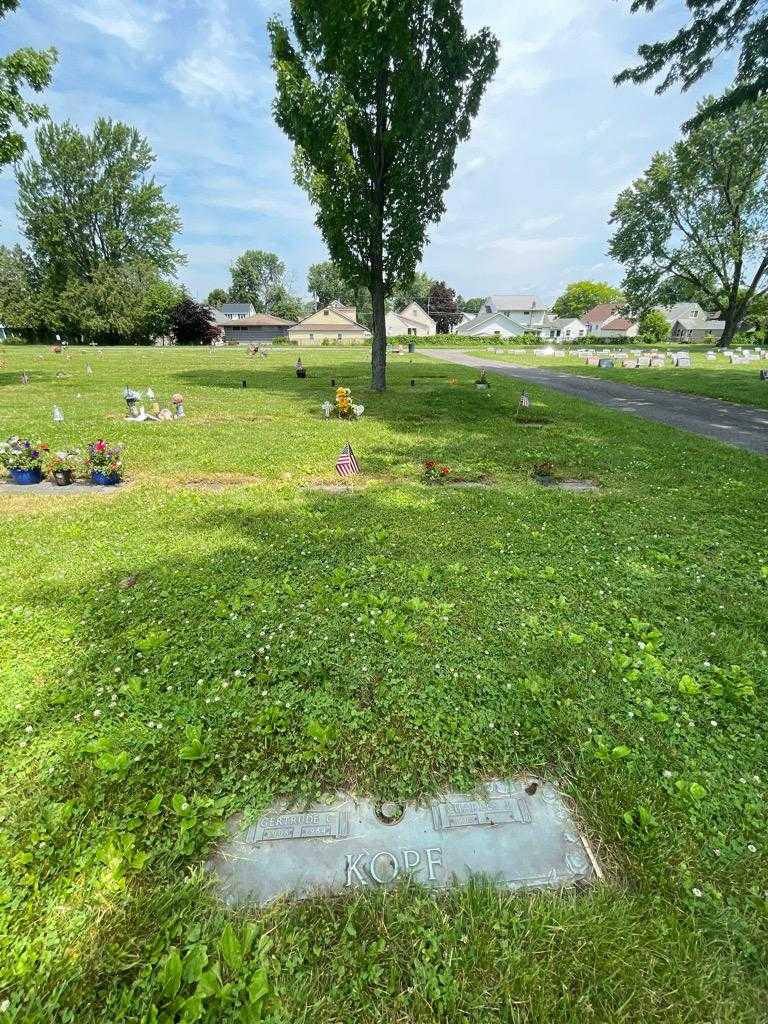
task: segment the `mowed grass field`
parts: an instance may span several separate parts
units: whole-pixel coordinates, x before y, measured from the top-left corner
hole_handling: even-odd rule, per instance
[[[768,381],[760,380],[760,369],[768,369],[768,360],[755,361],[748,364],[731,365],[728,359],[720,353],[714,361],[708,361],[704,350],[698,345],[683,349],[691,354],[691,368],[675,368],[668,362],[665,368],[651,368],[623,369],[618,358],[614,369],[602,369],[585,365],[587,360],[566,349],[566,356],[535,356],[532,351],[519,354],[508,352],[496,353],[493,347],[482,349],[466,349],[467,354],[524,366],[555,368],[570,372],[646,387],[705,396],[768,409]],[[636,347],[629,343],[624,348],[627,352]],[[603,346],[595,342],[592,347],[600,350]],[[681,346],[671,346],[669,350],[680,350]]]
[[[165,1024],[172,1022],[558,1022],[755,1024],[766,1019],[768,912],[766,706],[768,675],[768,462],[760,457],[529,387],[546,426],[524,427],[513,420],[521,385],[499,378],[487,394],[473,389],[475,371],[405,356],[392,359],[387,393],[370,394],[365,352],[302,351],[310,378],[295,380],[295,350],[259,360],[230,350],[71,350],[69,360],[43,350],[8,348],[0,375],[0,435],[25,434],[60,448],[101,438],[125,443],[126,483],[108,494],[43,498],[28,492],[0,497],[0,1021]],[[406,887],[231,913],[222,907],[203,866],[233,813],[256,814],[281,795],[304,799],[339,789],[409,800],[524,771],[557,781],[575,808],[606,875],[589,891],[509,895],[478,885],[437,895]],[[121,394],[124,385],[185,394],[187,419],[167,424],[126,424]],[[541,460],[602,483],[600,494],[570,494],[534,484],[530,470]],[[350,494],[308,490],[309,483],[334,479],[334,460],[348,439],[363,466]],[[482,491],[423,486],[418,476],[427,457],[493,485]],[[356,425],[322,420],[332,377],[367,407]],[[64,410],[65,423],[53,426],[52,404]]]

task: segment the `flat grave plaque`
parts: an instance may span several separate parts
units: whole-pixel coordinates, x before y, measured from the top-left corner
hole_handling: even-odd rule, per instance
[[[426,805],[405,805],[392,821],[375,802],[341,794],[333,801],[298,810],[283,805],[269,810],[258,821],[244,828],[239,820],[231,822],[229,838],[222,843],[207,866],[216,875],[221,894],[229,905],[266,904],[286,893],[300,898],[388,886],[407,876],[436,891],[480,875],[502,889],[514,890],[539,887],[554,889],[593,881],[602,875],[565,802],[554,786],[535,780],[495,781],[472,794],[448,793]]]

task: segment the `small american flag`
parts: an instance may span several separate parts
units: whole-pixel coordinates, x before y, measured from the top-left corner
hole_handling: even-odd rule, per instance
[[[346,443],[340,454],[336,464],[336,469],[339,474],[344,477],[360,472],[360,466],[353,452],[349,443]]]

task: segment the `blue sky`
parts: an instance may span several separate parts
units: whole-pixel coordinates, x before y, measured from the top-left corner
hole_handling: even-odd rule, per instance
[[[608,219],[616,194],[645,168],[654,151],[670,146],[701,94],[721,91],[732,69],[726,61],[695,91],[654,96],[651,86],[612,86],[612,75],[632,61],[639,42],[667,35],[684,17],[681,3],[669,3],[652,15],[629,15],[629,0],[465,0],[465,19],[470,29],[488,24],[501,39],[501,64],[469,139],[461,148],[443,222],[431,228],[422,268],[467,296],[501,292],[530,292],[551,301],[568,281],[588,276],[618,282],[621,270],[607,258]],[[307,265],[327,256],[310,205],[290,177],[291,147],[270,117],[273,88],[265,25],[271,13],[288,14],[288,0],[22,0],[22,8],[0,23],[0,52],[23,45],[58,47],[60,58],[46,101],[53,117],[87,128],[99,114],[133,123],[147,136],[157,156],[156,176],[181,211],[184,228],[178,245],[189,257],[179,276],[198,298],[228,281],[228,265],[245,248],[266,248],[281,254],[296,292],[305,295]],[[0,242],[17,242],[14,177],[8,168],[0,178]]]

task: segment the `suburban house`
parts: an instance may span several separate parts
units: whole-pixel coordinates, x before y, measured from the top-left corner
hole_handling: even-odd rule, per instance
[[[417,302],[411,302],[399,313],[391,312],[386,314],[385,323],[387,337],[394,337],[406,335],[418,336],[422,337],[436,335],[436,322],[427,314]]]
[[[587,333],[587,326],[578,318],[560,318],[552,316],[547,316],[541,327],[536,331],[542,339],[554,340],[561,343],[584,337]]]
[[[460,319],[449,327],[450,333],[459,334],[464,334],[464,327],[476,317],[472,314],[462,311],[460,314]]]
[[[251,303],[225,303],[217,308],[219,313],[224,317],[231,320],[236,319],[241,319],[249,317],[255,314],[255,310]]]
[[[605,303],[600,304],[585,312],[581,318],[587,329],[588,335],[600,338],[628,338],[638,336],[639,326],[637,322],[619,315],[620,306],[616,304]]]
[[[355,307],[345,306],[337,300],[327,306],[308,315],[288,329],[288,337],[291,342],[300,346],[311,346],[326,343],[357,344],[369,342],[372,336],[370,331],[356,320],[357,312]]]
[[[497,337],[516,337],[530,332],[530,328],[518,322],[504,312],[481,313],[476,317],[464,324],[461,328],[461,334],[468,337],[478,336]]]
[[[703,340],[711,337],[715,340],[719,340],[725,330],[725,321],[715,319],[696,302],[674,304],[668,307],[656,307],[667,319],[671,325],[671,336],[673,340],[686,342],[691,341]]]
[[[725,328],[725,321],[712,319],[700,319],[696,317],[678,319],[672,324],[671,337],[674,341],[687,342],[711,339],[717,341],[721,338]]]
[[[489,295],[484,301],[479,313],[479,317],[490,314],[501,313],[523,326],[526,330],[536,325],[541,325],[547,312],[547,307],[539,303],[535,296],[529,295],[497,295]]]
[[[260,344],[286,338],[290,327],[294,322],[262,313],[255,313],[251,304],[224,304],[221,308],[213,310],[216,322],[221,329],[226,344]]]

